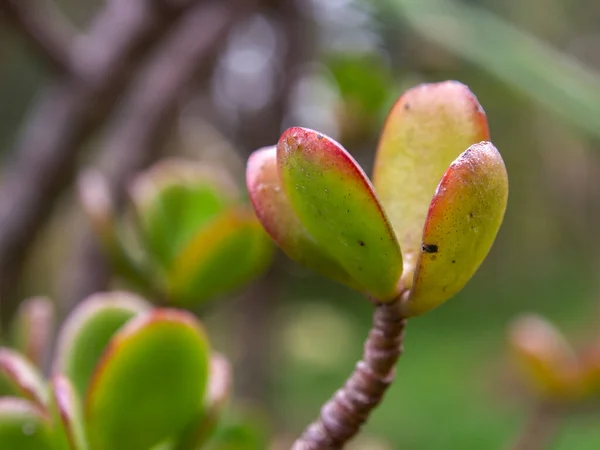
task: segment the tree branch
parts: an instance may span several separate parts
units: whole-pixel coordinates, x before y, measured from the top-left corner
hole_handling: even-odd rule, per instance
[[[199,78],[208,78],[212,71],[216,57],[230,29],[245,8],[227,8],[225,2],[215,1],[196,5],[180,21],[175,30],[166,37],[153,59],[139,76],[136,83],[113,122],[102,151],[111,166],[105,175],[111,190],[111,195],[117,207],[121,207],[125,199],[126,186],[136,173],[148,166],[157,158],[176,117],[178,102],[190,86]],[[74,259],[76,263],[72,269],[68,298],[73,302],[99,290],[106,288],[109,281],[110,273],[94,235],[90,234],[84,238],[84,242]]]
[[[79,77],[63,77],[45,91],[34,107],[17,143],[15,151],[16,160],[6,167],[0,186],[0,296],[3,320],[8,320],[14,307],[7,300],[13,298],[26,253],[37,233],[50,215],[55,200],[73,180],[78,152],[85,140],[101,126],[114,107],[120,94],[131,78],[134,68],[184,11],[183,7],[170,9],[168,14],[162,9],[155,8],[146,0],[110,1],[95,21],[90,33],[76,39],[70,57],[72,66]]]
[[[62,73],[73,73],[68,51],[75,37],[69,29],[61,26],[61,21],[56,19],[58,12],[50,9],[46,3],[43,8],[38,4],[32,7],[32,0],[0,0],[0,9],[9,20],[12,26],[20,32],[32,48],[55,70]]]
[[[400,299],[392,303],[377,304],[374,312],[372,328],[365,343],[363,357],[344,385],[323,407],[319,419],[307,427],[303,434],[295,443],[291,450],[333,450],[340,449],[359,432],[360,428],[380,402],[395,376],[395,365],[403,350],[402,345],[406,320],[400,312]]]

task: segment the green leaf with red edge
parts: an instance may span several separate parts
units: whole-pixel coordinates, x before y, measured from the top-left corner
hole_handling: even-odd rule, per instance
[[[232,387],[232,368],[229,362],[224,356],[217,354],[213,354],[211,358],[208,388],[204,400],[204,410],[200,412],[179,438],[173,450],[194,450],[202,448],[205,443],[208,442],[216,430],[224,410],[228,402]]]
[[[276,146],[262,148],[254,152],[248,160],[246,175],[247,186],[253,206],[257,216],[265,229],[282,250],[292,259],[320,274],[356,289],[357,285],[337,261],[323,251],[299,220],[290,203],[283,189],[277,167]]]
[[[227,174],[212,167],[207,167],[193,161],[170,159],[161,161],[135,179],[130,188],[135,214],[144,245],[157,263],[164,268],[169,268],[177,256],[202,227],[206,225],[225,209],[236,201],[239,194],[236,186]]]
[[[85,401],[85,414],[89,439],[94,450],[145,450],[181,433],[203,407],[203,400],[208,374],[208,345],[206,337],[198,320],[190,313],[178,310],[158,309],[134,318],[114,336],[97,367]]]
[[[54,306],[51,300],[46,297],[33,297],[27,299],[20,304],[14,322],[13,334],[14,342],[14,347],[38,367],[43,367],[47,360],[50,350],[50,345],[53,336],[55,321],[55,315]]]
[[[543,318],[534,314],[524,314],[512,322],[509,328],[508,341],[511,355],[530,386],[543,395],[548,397],[561,398],[576,398],[586,392],[586,387],[580,377],[580,364],[575,353],[560,331]]]
[[[431,203],[423,232],[422,243],[417,263],[412,289],[406,305],[409,315],[419,315],[436,307],[461,290],[474,274],[485,258],[492,246],[501,225],[507,205],[508,189],[508,180],[505,166],[500,154],[490,142],[483,142],[471,146],[452,163],[441,180]]]
[[[73,386],[69,379],[62,375],[58,374],[53,377],[51,381],[52,405],[52,410],[53,418],[60,428],[60,437],[64,446],[71,450],[88,450],[89,446],[85,434],[85,429],[81,407],[80,399],[75,391]]]
[[[374,167],[374,184],[381,202],[386,211],[395,231],[403,253],[404,271],[402,282],[404,288],[410,288],[421,245],[421,238],[430,203],[440,179],[452,161],[472,144],[490,139],[485,113],[475,97],[468,87],[455,81],[419,85],[405,92],[395,104],[389,114],[381,135]]]
[[[48,391],[42,376],[34,365],[20,354],[7,348],[0,348],[0,396],[13,396],[22,397],[31,401],[42,407],[48,403]]]
[[[0,400],[0,448],[8,450],[56,450],[56,445],[50,420],[40,407],[24,399],[9,397],[2,397]]]
[[[290,128],[281,136],[277,148],[277,161],[283,188],[298,218],[323,251],[336,260],[364,291],[381,301],[388,301],[396,297],[398,280],[402,271],[402,259],[396,237],[370,182],[358,164],[342,146],[330,138],[312,130],[301,128]]]
[[[199,230],[175,258],[169,271],[166,276],[168,298],[174,303],[188,306],[200,303],[212,297],[229,292],[262,273],[271,260],[273,246],[252,211],[249,205],[236,205],[224,211]]]
[[[64,323],[58,337],[56,359],[54,363],[54,372],[64,374],[71,380],[78,395],[83,398],[96,366],[102,354],[112,337],[124,324],[137,315],[151,308],[150,304],[140,297],[126,292],[115,291],[95,294],[87,298],[74,309]]]

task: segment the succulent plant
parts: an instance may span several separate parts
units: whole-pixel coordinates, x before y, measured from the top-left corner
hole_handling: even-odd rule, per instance
[[[473,275],[486,256],[498,232],[506,207],[508,188],[506,171],[501,156],[490,141],[485,114],[469,88],[457,82],[420,85],[406,92],[393,107],[383,130],[375,163],[373,184],[358,164],[338,142],[316,131],[300,128],[291,128],[284,132],[276,146],[257,150],[248,161],[247,184],[256,213],[269,234],[288,255],[320,273],[366,293],[379,302],[389,302],[403,295],[404,312],[408,316],[421,314],[439,305],[459,291]]]
[[[179,306],[191,307],[233,290],[257,276],[268,266],[272,253],[272,246],[249,205],[242,200],[239,190],[227,173],[192,161],[170,159],[161,161],[136,177],[130,185],[128,201],[122,214],[112,200],[109,187],[103,177],[96,172],[87,174],[80,179],[80,197],[85,210],[117,273],[154,297]]]
[[[363,358],[343,387],[322,408],[319,419],[309,426],[295,444],[294,450],[340,448],[355,435],[372,410],[381,400],[394,375],[395,364],[401,353],[405,319],[431,311],[461,290],[485,259],[496,237],[506,209],[508,192],[507,174],[502,157],[490,141],[485,113],[475,97],[464,84],[449,81],[441,83],[420,85],[406,92],[393,106],[382,132],[375,162],[373,184],[354,159],[339,143],[317,131],[296,127],[285,130],[276,146],[256,150],[247,163],[247,185],[256,214],[268,233],[289,257],[326,276],[365,293],[376,306],[372,330],[366,342]]]
[[[575,351],[560,331],[551,323],[542,317],[534,314],[524,314],[513,321],[509,327],[508,342],[511,355],[524,380],[540,399],[557,403],[567,403],[580,402],[600,394],[600,346],[597,341],[579,351]]]
[[[46,381],[33,363],[18,352],[7,348],[0,348],[0,448],[30,450],[189,450],[203,448],[217,427],[221,413],[226,405],[231,382],[231,371],[226,360],[211,350],[201,324],[192,313],[175,309],[154,309],[142,298],[123,292],[94,294],[81,303],[67,319],[58,336],[58,347],[53,363],[51,380]]]

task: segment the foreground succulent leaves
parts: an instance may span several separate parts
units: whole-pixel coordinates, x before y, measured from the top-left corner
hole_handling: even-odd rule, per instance
[[[204,401],[204,408],[186,429],[178,440],[174,450],[195,450],[203,448],[204,444],[209,441],[216,429],[229,399],[232,387],[232,369],[228,360],[220,354],[213,354],[211,358],[209,376],[209,381]]]
[[[425,224],[412,290],[407,305],[408,315],[417,315],[431,310],[460,291],[473,275],[486,257],[495,239],[503,219],[507,203],[508,191],[508,178],[502,158],[494,146],[487,141],[471,146],[450,165],[439,184],[430,206]]]
[[[8,395],[11,396],[23,397],[42,407],[47,404],[48,398],[48,393],[42,376],[34,365],[18,353],[6,348],[0,348],[0,397]]]
[[[282,187],[277,166],[276,146],[256,150],[248,160],[246,177],[248,190],[256,213],[264,228],[278,245],[290,258],[323,275],[354,288],[359,287],[337,261],[324,252],[302,224],[294,212]]]
[[[85,394],[91,377],[102,354],[115,332],[132,318],[141,313],[150,309],[150,305],[142,298],[126,292],[109,292],[95,294],[84,300],[70,315],[64,323],[58,338],[56,359],[54,363],[54,372],[66,375],[72,382],[77,393],[81,398]]]
[[[202,402],[207,378],[208,354],[208,344],[200,325],[193,315],[187,312],[163,309],[144,314],[132,320],[114,336],[104,354],[92,379],[85,404],[85,414],[89,439],[94,445],[94,450],[146,450],[181,432],[202,409]]]
[[[397,285],[402,269],[402,259],[395,235],[370,182],[358,164],[337,142],[315,131],[302,128],[290,128],[281,136],[277,148],[277,161],[283,188],[295,213],[306,229],[324,251],[336,260],[363,290],[381,301],[392,300],[397,294]]]
[[[528,383],[544,396],[556,398],[567,398],[578,396],[582,387],[578,377],[580,368],[576,355],[561,333],[551,324],[539,316],[530,314],[521,316],[510,325],[508,338],[511,352],[519,368],[526,377]]]
[[[52,403],[52,410],[56,423],[61,425],[62,439],[70,450],[88,450],[89,447],[86,439],[80,400],[71,383],[67,378],[61,375],[55,375],[51,381]]]
[[[173,159],[160,162],[144,173],[136,178],[130,189],[137,220],[145,245],[150,251],[160,266],[167,268],[202,226],[206,224],[235,200],[238,194],[235,185],[225,173],[187,161]]]
[[[197,232],[182,250],[174,259],[167,275],[167,287],[168,297],[178,304],[188,305],[201,302],[209,298],[234,289],[262,271],[270,260],[272,252],[272,245],[249,206],[234,206],[226,210]]]
[[[40,407],[24,399],[9,397],[2,397],[0,400],[0,448],[8,450],[55,450],[55,444],[49,419],[40,408]]]
[[[55,321],[54,311],[54,307],[51,300],[46,297],[33,297],[27,299],[20,304],[15,318],[13,331],[14,339],[14,347],[30,361],[39,367],[43,367],[50,350],[49,348],[52,338]]]
[[[466,86],[453,80],[441,83],[419,85],[407,91],[395,104],[388,117],[381,136],[374,167],[373,181],[379,198],[393,226],[403,253],[404,262],[403,287],[410,288],[421,245],[422,232],[430,203],[440,179],[452,162],[471,145],[489,138],[486,116],[476,98]]]

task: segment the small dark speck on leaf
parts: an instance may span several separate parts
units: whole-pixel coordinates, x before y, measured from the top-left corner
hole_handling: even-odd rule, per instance
[[[469,217],[472,218],[474,214],[473,214],[472,210],[470,213],[469,211]]]
[[[321,134],[317,134],[317,139],[319,140],[321,140],[325,137]]]
[[[364,241],[360,240],[358,242],[360,246],[365,246],[365,245]]]
[[[438,246],[434,244],[423,244],[422,247],[422,251],[428,253],[437,253],[438,251]]]
[[[452,260],[453,265],[455,262],[456,264],[456,260]]]

